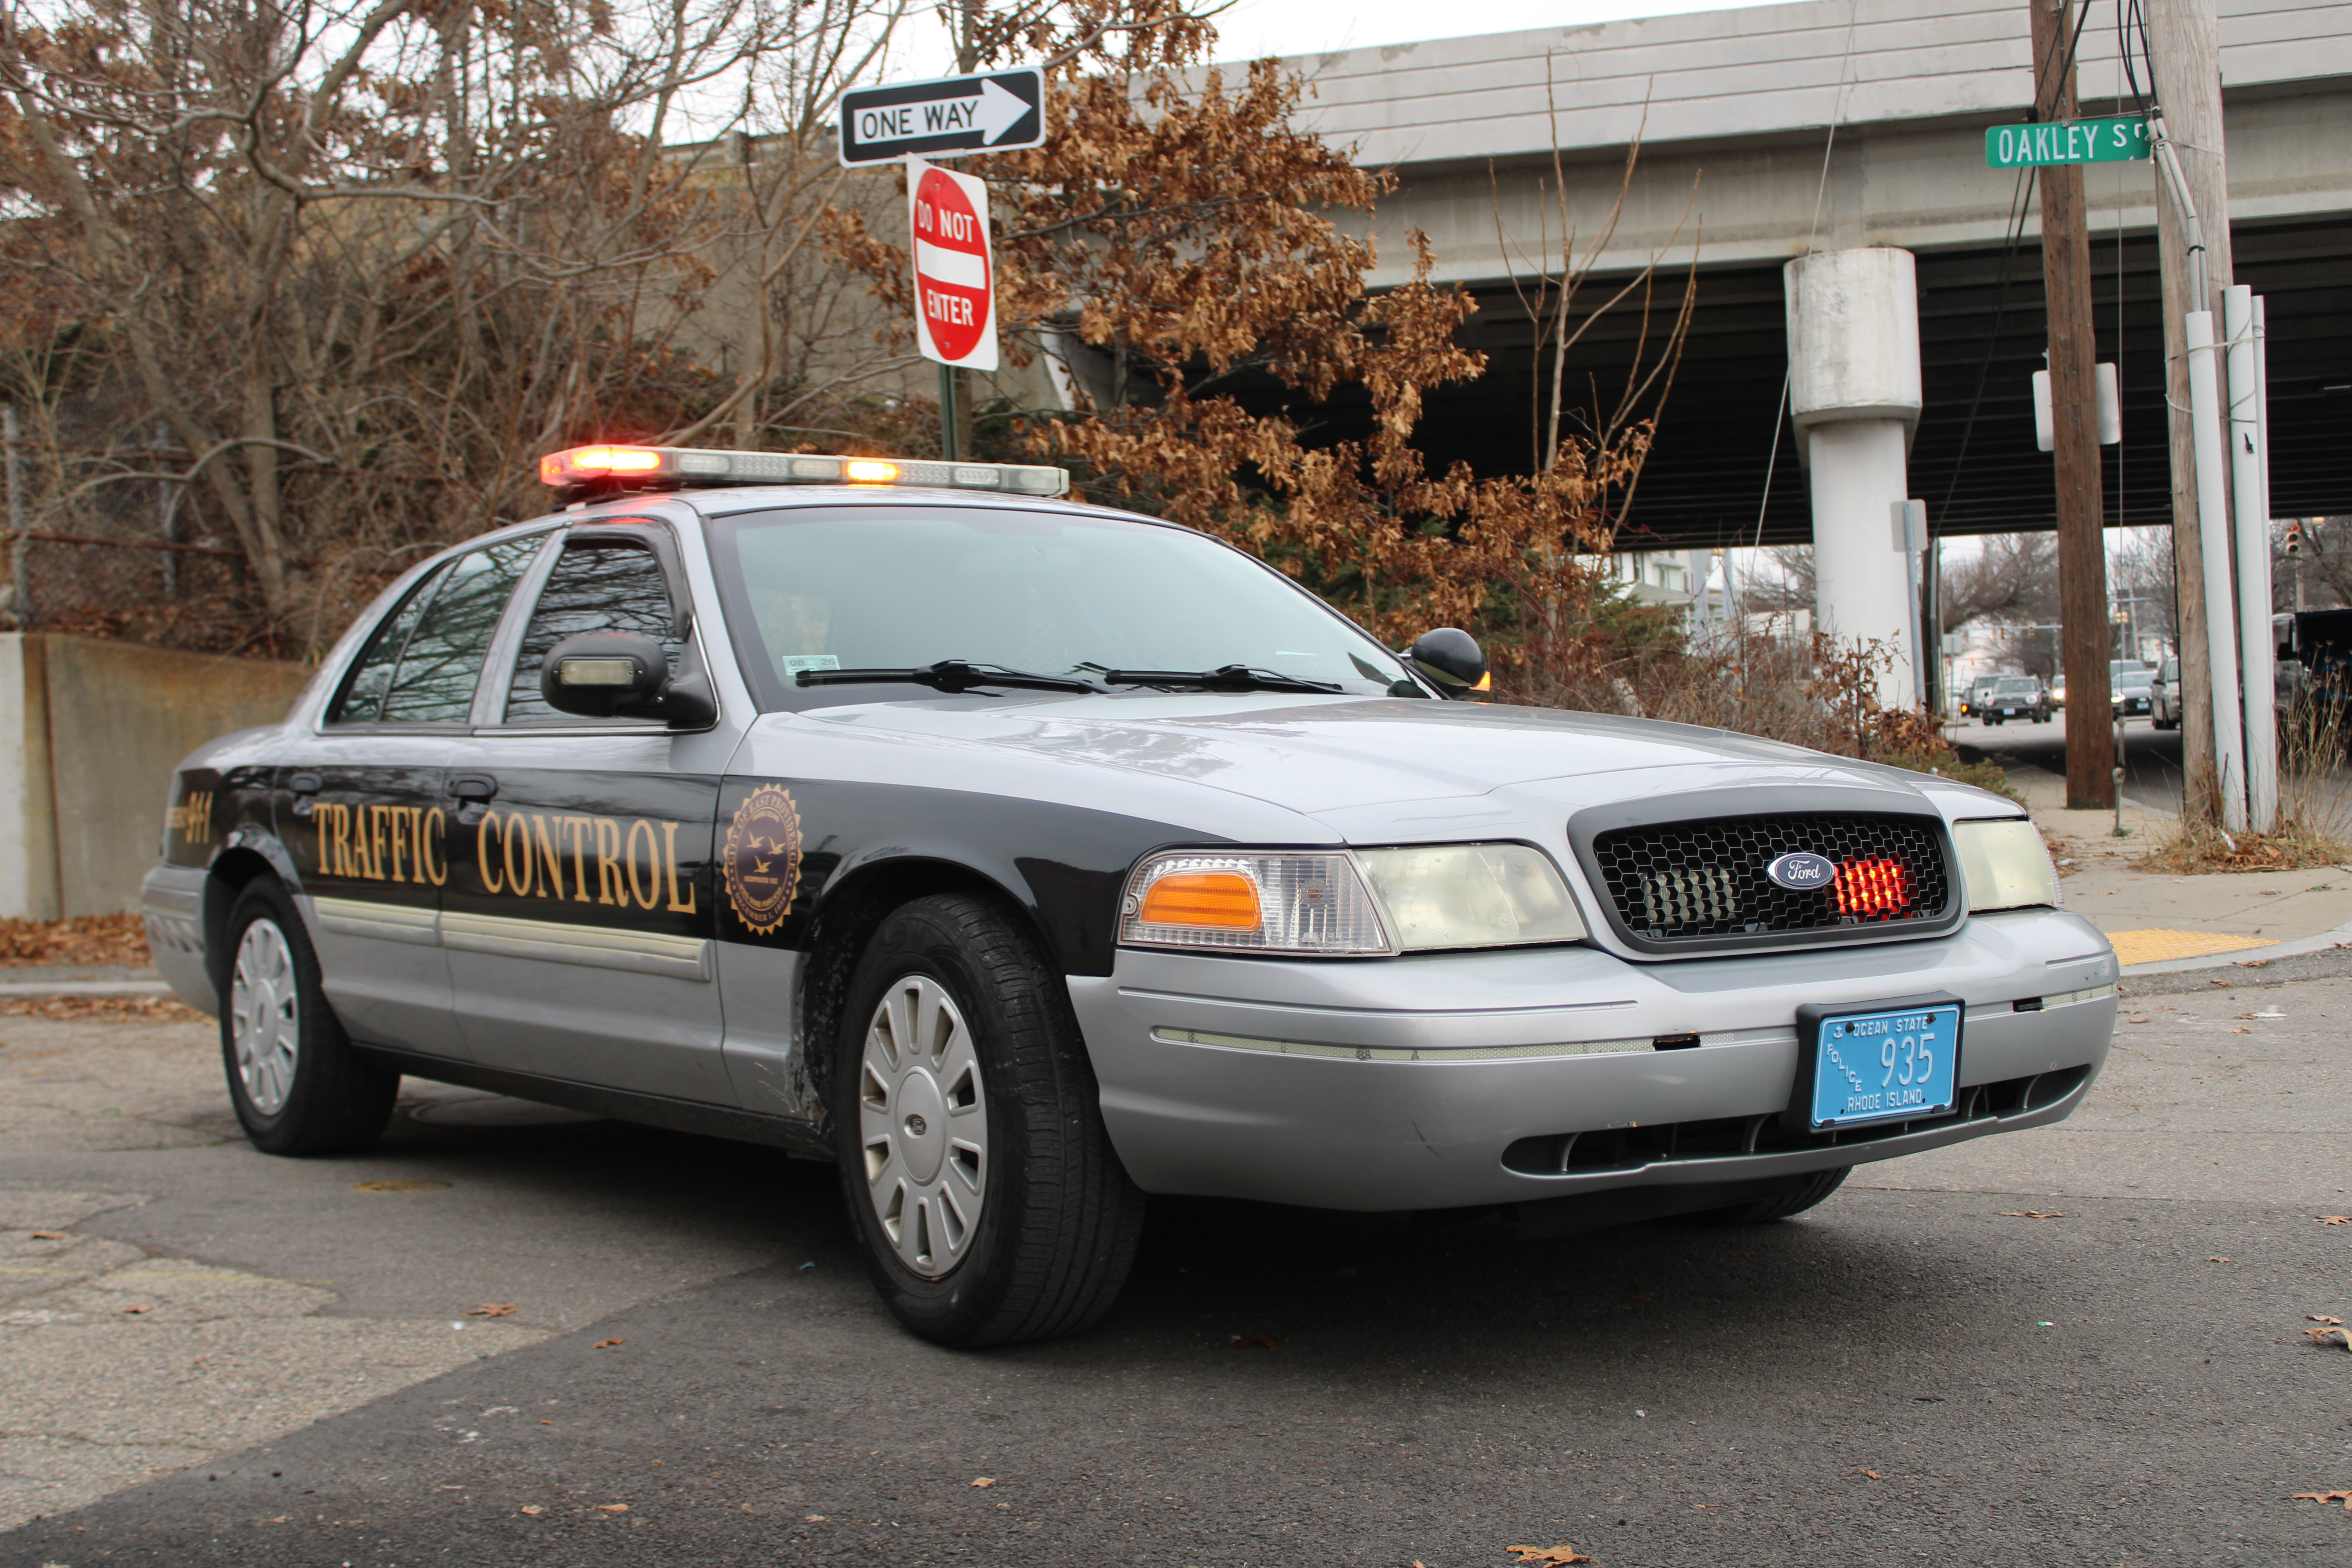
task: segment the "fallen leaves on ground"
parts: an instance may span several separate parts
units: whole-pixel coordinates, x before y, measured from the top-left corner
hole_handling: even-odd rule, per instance
[[[37,1240],[60,1240],[64,1239],[63,1232],[50,1231],[35,1231],[30,1234],[30,1238]]]
[[[147,967],[152,963],[142,916],[133,912],[53,920],[0,919],[0,965],[110,966]]]
[[[1566,1545],[1539,1548],[1524,1545],[1507,1546],[1508,1552],[1517,1554],[1517,1561],[1522,1563],[1543,1563],[1568,1564],[1590,1563],[1595,1560]]]
[[[997,1484],[995,1479],[987,1477],[981,1477],[973,1479],[971,1483],[971,1487],[980,1489],[992,1488]]]
[[[465,1315],[490,1318],[501,1318],[510,1315],[518,1310],[520,1303],[485,1303],[468,1310]]]
[[[1861,1475],[1874,1480],[1880,1480],[1885,1479],[1880,1473],[1871,1469],[1864,1468],[1857,1471]]]
[[[542,1505],[523,1505],[519,1511],[527,1516],[537,1516],[542,1514],[545,1510]]]
[[[2305,1314],[2306,1321],[2329,1326],[2342,1327],[2345,1323],[2345,1320],[2334,1316]]]
[[[2315,1216],[2315,1222],[2326,1226],[2334,1226],[2352,1224],[2352,1215],[2328,1215]]]
[[[2294,1494],[2294,1500],[2312,1500],[2325,1505],[2341,1502],[2348,1510],[2352,1510],[2352,1489]]]
[[[172,997],[153,996],[56,995],[16,995],[0,997],[0,1016],[28,1016],[59,1020],[81,1020],[210,1022],[210,1016]]]
[[[2311,1338],[2316,1344],[2340,1347],[2352,1352],[2352,1335],[2343,1326],[2305,1329],[2303,1333]]]
[[[596,1505],[597,1510],[616,1514],[629,1511],[629,1505],[623,1503],[614,1503],[604,1505]]]
[[[2233,1026],[2229,1032],[2242,1035],[2252,1034],[2251,1028],[2242,1026]]]
[[[2023,1217],[2038,1219],[2052,1219],[2070,1217],[2065,1211],[2049,1211],[2029,1210],[2027,1211],[2002,1211],[2001,1217]]]
[[[827,1516],[816,1514],[812,1514],[803,1517],[803,1523],[819,1523],[827,1521]]]
[[[2233,1258],[2217,1256],[2208,1258],[2207,1261],[2216,1263],[2231,1263],[2235,1261]]]
[[[134,1315],[144,1314],[152,1310],[149,1305],[141,1304],[126,1306],[119,1310],[121,1313]]]
[[[625,1337],[614,1337],[597,1342],[593,1348],[602,1350],[618,1347],[625,1342]]]

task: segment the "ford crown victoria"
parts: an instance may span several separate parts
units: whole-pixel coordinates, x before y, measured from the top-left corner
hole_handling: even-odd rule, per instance
[[[2081,1102],[2110,1047],[2117,970],[2106,941],[2066,910],[2035,828],[2010,801],[1962,785],[1733,733],[1474,700],[1484,659],[1458,630],[1394,653],[1266,564],[1193,531],[1067,501],[1058,469],[600,447],[548,458],[562,510],[466,542],[410,571],[358,620],[282,723],[215,741],[179,767],[144,907],[157,961],[180,995],[219,1015],[230,1099],[254,1145],[287,1156],[360,1150],[384,1129],[404,1073],[833,1158],[877,1287],[913,1332],[961,1345],[1073,1332],[1108,1310],[1131,1263],[1149,1194],[1207,1194],[1358,1211],[1501,1210],[1532,1236],[1669,1215],[1760,1223],[1818,1205],[1854,1165],[2063,1119]]]

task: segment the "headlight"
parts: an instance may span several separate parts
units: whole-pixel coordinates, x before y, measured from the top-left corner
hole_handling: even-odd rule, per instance
[[[1387,915],[1401,951],[1517,945],[1580,941],[1588,932],[1559,873],[1548,857],[1516,843],[1390,848],[1360,851],[1357,857]]]
[[[1955,823],[1952,833],[1961,863],[1971,912],[2018,908],[2060,905],[2063,900],[2055,869],[2039,833],[2030,819],[2013,818]]]
[[[1587,931],[1555,866],[1538,851],[1516,844],[1488,844],[1346,851],[1175,851],[1150,858],[1131,876],[1122,907],[1120,940],[1125,944],[1334,956],[1370,956],[1417,951],[1574,942]]]

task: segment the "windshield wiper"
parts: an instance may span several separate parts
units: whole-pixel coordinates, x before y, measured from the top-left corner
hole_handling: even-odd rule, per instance
[[[1196,671],[1102,669],[1103,681],[1115,685],[1187,687],[1215,690],[1265,690],[1339,693],[1344,689],[1339,684],[1311,680],[1237,664],[1229,664],[1213,669]]]
[[[1105,689],[1083,679],[1032,673],[958,659],[944,659],[927,666],[899,668],[799,669],[794,679],[802,687],[872,683],[927,685],[955,695],[978,687],[1015,688],[1044,690],[1099,693]]]

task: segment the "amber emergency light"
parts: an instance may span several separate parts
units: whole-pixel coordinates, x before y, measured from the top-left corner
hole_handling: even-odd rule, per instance
[[[823,484],[902,488],[938,488],[992,491],[1042,498],[1063,497],[1070,489],[1067,471],[1055,467],[867,458],[813,454],[784,454],[644,446],[597,445],[566,449],[541,458],[541,479],[568,500],[619,491],[721,486]]]

